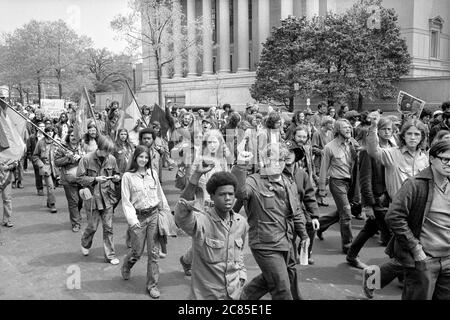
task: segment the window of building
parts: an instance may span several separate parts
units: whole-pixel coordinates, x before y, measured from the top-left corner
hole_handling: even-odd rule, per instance
[[[232,72],[233,68],[233,55],[230,55],[230,72]]]
[[[438,58],[439,39],[439,32],[437,31],[431,31],[431,35],[430,52],[430,58]]]
[[[213,74],[217,73],[216,72],[216,58],[214,55],[213,60]]]
[[[429,20],[430,34],[430,50],[429,55],[430,59],[439,59],[440,57],[440,36],[444,21],[441,16],[437,16]]]

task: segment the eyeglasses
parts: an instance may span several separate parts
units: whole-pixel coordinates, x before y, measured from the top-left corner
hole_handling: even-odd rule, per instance
[[[436,158],[440,159],[441,163],[445,165],[446,165],[450,164],[450,158],[444,157],[436,156]]]

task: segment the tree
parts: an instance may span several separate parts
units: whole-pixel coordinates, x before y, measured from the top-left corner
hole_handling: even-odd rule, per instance
[[[149,53],[143,52],[142,59],[154,58],[156,62],[157,80],[158,100],[159,106],[164,107],[162,87],[162,70],[164,66],[168,67],[174,60],[175,55],[174,44],[179,48],[179,53],[181,57],[185,57],[189,48],[198,58],[201,50],[200,43],[202,30],[198,18],[194,23],[196,38],[188,40],[186,23],[182,22],[186,20],[178,1],[172,0],[130,0],[130,6],[132,12],[128,15],[118,15],[111,23],[112,28],[127,40],[131,48],[135,50],[145,44],[151,48]],[[177,29],[178,22],[180,27],[178,33],[173,31]]]
[[[51,33],[51,27],[49,22],[40,22],[33,20],[21,28],[16,29],[13,33],[5,35],[5,44],[7,48],[7,60],[10,65],[5,73],[11,72],[11,76],[19,83],[26,80],[30,80],[37,84],[39,100],[41,97],[41,85],[43,77],[47,76],[50,68],[48,47],[50,46],[49,39],[46,35]]]
[[[90,85],[81,79],[87,77],[88,71],[83,61],[86,49],[92,45],[91,39],[83,36],[79,36],[61,20],[54,22],[45,22],[33,20],[9,34],[4,34],[4,45],[0,53],[1,59],[0,77],[3,82],[9,83],[11,87],[17,89],[23,102],[22,94],[31,92],[32,84],[37,84],[38,99],[41,99],[41,87],[45,80],[50,86],[57,84],[59,97],[69,96],[74,93],[73,85],[81,82]],[[67,87],[67,92],[63,92],[63,86]]]
[[[132,67],[132,57],[125,55],[116,55],[104,48],[102,49],[88,49],[86,64],[89,69],[90,73],[93,78],[95,92],[104,92],[112,90],[120,90],[121,88],[120,80],[131,80],[130,74]]]
[[[315,94],[332,101],[344,99],[352,103],[358,103],[358,109],[362,108],[363,98],[392,98],[396,90],[393,84],[408,73],[411,59],[408,53],[405,40],[400,37],[400,30],[397,24],[397,17],[393,9],[382,8],[380,0],[361,0],[345,13],[339,15],[330,13],[323,17],[316,17],[311,20],[303,18],[289,18],[282,22],[281,26],[273,31],[271,36],[265,43],[255,82],[251,89],[252,96],[257,100],[273,100],[285,103],[294,96],[293,85],[298,82],[301,96],[305,97]],[[371,27],[371,8],[375,8],[379,19],[375,28]]]
[[[92,46],[92,40],[84,36],[78,36],[75,31],[68,27],[68,26],[63,20],[59,20],[51,23],[51,33],[47,35],[49,38],[50,45],[48,49],[49,53],[49,61],[58,85],[58,91],[60,100],[63,96],[63,83],[72,82],[74,78],[87,75],[88,71],[83,62],[83,58],[85,57],[85,51]]]
[[[253,98],[258,101],[268,103],[281,103],[285,105],[288,110],[292,111],[294,106],[293,104],[296,93],[295,83],[299,84],[299,94],[304,96],[312,93],[315,82],[313,79],[317,66],[311,57],[311,53],[314,49],[310,30],[310,25],[305,17],[299,18],[291,17],[281,22],[280,28],[274,28],[270,36],[264,44],[259,64],[256,73],[256,82],[250,87],[250,92]]]

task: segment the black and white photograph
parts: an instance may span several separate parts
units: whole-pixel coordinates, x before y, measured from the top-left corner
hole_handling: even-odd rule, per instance
[[[190,319],[244,316],[279,318],[283,309],[273,300],[368,301],[450,300],[450,0],[0,0],[0,207],[0,301],[133,301],[151,301],[170,318]]]

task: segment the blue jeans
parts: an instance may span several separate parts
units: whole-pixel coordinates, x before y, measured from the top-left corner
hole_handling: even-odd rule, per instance
[[[109,261],[115,258],[115,253],[113,239],[113,224],[112,226],[113,208],[112,207],[102,210],[92,210],[92,213],[89,217],[88,224],[82,236],[81,241],[82,246],[87,249],[91,248],[92,244],[93,238],[98,227],[100,220],[102,221],[103,233],[103,239],[104,251],[105,259]]]
[[[428,258],[424,261],[416,262],[416,268],[404,268],[404,285],[402,295],[402,300],[450,300],[450,256],[439,258]]]
[[[352,243],[350,248],[348,252],[348,256],[353,258],[357,257],[360,251],[366,242],[380,230],[381,234],[389,235],[389,230],[384,219],[385,215],[385,211],[374,210],[375,219],[367,219],[362,230],[361,230]]]
[[[319,232],[323,232],[335,223],[340,222],[341,243],[344,250],[350,248],[353,239],[351,227],[351,210],[350,201],[353,199],[349,193],[350,187],[350,180],[345,180],[330,178],[330,183],[329,187],[337,208],[337,210],[327,215],[322,216],[319,218],[320,226]]]
[[[138,217],[141,228],[137,228],[129,231],[131,243],[131,248],[124,261],[125,268],[131,269],[140,258],[142,256],[146,243],[147,245],[148,260],[147,263],[147,279],[146,286],[148,290],[158,285],[159,274],[158,259],[159,255],[158,236],[158,211],[155,211],[155,213],[148,217]]]
[[[250,249],[262,273],[251,280],[243,289],[240,300],[258,300],[263,297],[266,293],[270,293],[273,300],[298,300],[302,299],[300,293],[298,282],[297,270],[295,266],[295,249],[292,245],[289,251],[261,250]]]
[[[3,203],[3,223],[5,223],[10,222],[12,213],[12,186],[11,181],[1,192]]]
[[[82,225],[81,224],[81,216],[80,211],[82,207],[83,203],[82,199],[79,196],[79,194],[80,186],[76,185],[72,185],[68,184],[70,185],[64,185],[64,189],[67,201],[68,201],[68,205],[69,215],[72,226],[73,227]]]

